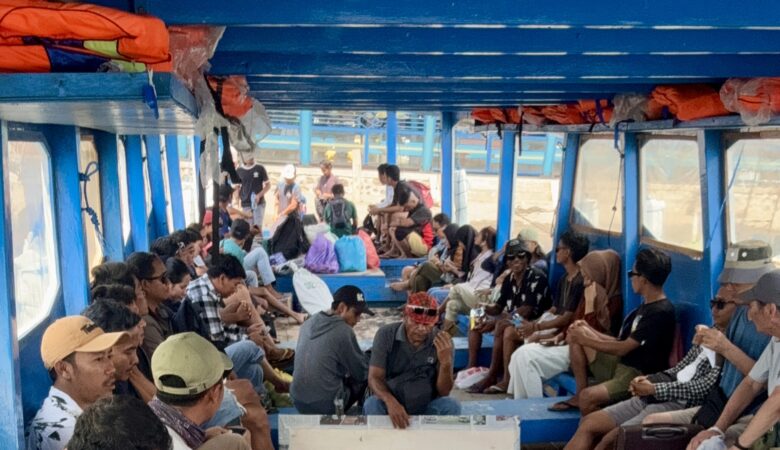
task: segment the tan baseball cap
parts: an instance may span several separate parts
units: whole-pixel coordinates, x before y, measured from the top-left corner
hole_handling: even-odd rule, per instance
[[[155,385],[158,390],[167,394],[184,396],[195,395],[203,392],[215,385],[221,380],[225,372],[233,369],[233,363],[227,355],[221,352],[210,342],[194,332],[187,332],[170,336],[156,348],[151,360],[151,367]],[[177,376],[184,381],[185,387],[176,387],[165,385],[160,379],[168,375]]]
[[[86,316],[69,316],[57,320],[46,329],[43,335],[41,343],[41,355],[45,368],[50,369],[58,362],[75,352],[92,353],[102,352],[110,349],[125,337],[129,338],[129,334],[125,332],[106,333]]]

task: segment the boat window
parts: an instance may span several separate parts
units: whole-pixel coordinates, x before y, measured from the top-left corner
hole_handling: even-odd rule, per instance
[[[167,149],[166,147],[167,143],[164,135],[160,135],[161,148],[161,173],[163,181],[166,206],[166,219],[169,233],[173,232],[173,218],[170,188],[170,182],[168,174],[167,155]]]
[[[726,163],[726,190],[733,177],[733,183],[729,191],[727,209],[729,243],[753,239],[765,241],[772,246],[777,261],[780,254],[780,158],[780,138],[737,138],[727,140]]]
[[[670,137],[654,136],[640,138],[640,193],[642,238],[700,252],[703,248],[702,223],[702,211],[698,144],[696,138]]]
[[[185,221],[188,224],[195,222],[199,222],[203,219],[198,216],[198,178],[196,175],[196,169],[195,159],[199,154],[199,149],[195,149],[193,137],[179,137],[177,140],[178,151],[175,153],[179,159],[179,169],[180,173]]]
[[[299,163],[301,143],[300,138],[300,112],[288,110],[267,110],[273,125],[272,132],[258,143],[260,153],[263,157],[264,166],[270,163],[276,164]],[[206,197],[208,205],[210,197]],[[312,149],[314,145],[314,141],[312,139]],[[195,154],[200,154],[198,150]],[[316,162],[313,158],[311,162]]]
[[[98,162],[98,155],[95,143],[94,137],[90,135],[82,135],[80,139],[80,171],[85,174],[88,170],[91,174],[89,180],[81,185],[81,202],[87,251],[88,269],[91,279],[91,269],[101,263],[104,255],[101,240],[103,222],[101,205],[100,172],[96,171]],[[97,233],[90,214],[86,210],[88,205],[96,215],[101,228],[101,234]]]
[[[615,149],[613,139],[606,137],[591,137],[583,140],[580,144],[575,175],[575,180],[572,219],[573,224],[610,232],[622,233],[623,215],[623,191],[620,153]]]
[[[23,336],[48,316],[60,287],[55,235],[52,177],[49,154],[41,140],[8,140],[9,160],[11,221],[17,332],[19,337]]]
[[[132,227],[130,222],[129,201],[128,193],[127,170],[126,160],[125,141],[124,137],[118,141],[117,151],[118,155],[118,173],[120,192],[120,204],[123,235],[123,241],[126,246],[128,244]]]

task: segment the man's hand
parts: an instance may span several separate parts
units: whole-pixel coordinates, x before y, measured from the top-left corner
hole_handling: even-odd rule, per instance
[[[726,336],[719,330],[714,328],[706,328],[702,327],[697,330],[696,336],[701,338],[699,340],[699,345],[710,349],[719,354],[723,354],[729,346],[730,342]]]
[[[629,391],[635,396],[649,396],[655,394],[655,389],[654,385],[650,382],[646,376],[640,376],[633,379],[630,384]]]
[[[220,319],[227,324],[234,324],[245,321],[251,318],[251,312],[248,305],[245,303],[228,303],[225,308],[222,308],[219,312]]]
[[[229,433],[230,431],[224,428],[220,427],[212,427],[207,429],[206,428],[205,433],[206,441],[223,434]]]
[[[535,322],[526,321],[526,322],[517,327],[516,330],[519,337],[524,338],[530,336],[534,331]]]
[[[410,418],[405,409],[394,397],[390,401],[386,402],[386,406],[388,411],[388,414],[393,424],[394,428],[400,429],[404,429],[409,426],[410,422]]]
[[[475,324],[474,331],[484,334],[494,329],[496,324],[496,320],[489,320],[483,319]]]
[[[434,345],[436,349],[438,359],[440,364],[452,364],[453,358],[453,351],[454,347],[452,339],[449,334],[444,332],[440,332],[435,336],[434,341]]]
[[[718,431],[710,430],[704,430],[697,434],[689,443],[686,450],[697,450],[701,443],[710,438],[719,435]]]

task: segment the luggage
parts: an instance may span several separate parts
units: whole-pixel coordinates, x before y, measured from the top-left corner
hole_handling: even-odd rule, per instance
[[[329,309],[333,301],[332,295],[328,288],[327,284],[320,278],[305,269],[298,269],[294,271],[293,280],[293,287],[298,300],[302,307],[311,315]]]
[[[691,439],[703,429],[701,426],[693,424],[654,424],[650,425],[636,425],[620,427],[617,442],[616,449],[621,450],[640,450],[647,449],[684,450],[687,446]]]
[[[308,241],[313,244],[317,237],[321,234],[327,233],[330,231],[330,227],[324,223],[312,225],[304,225],[304,231]]]
[[[407,183],[420,194],[420,199],[426,207],[431,208],[434,203],[430,190],[429,186],[425,184],[418,181],[410,180]]]
[[[366,264],[368,269],[378,269],[380,265],[380,260],[378,254],[374,245],[367,233],[362,230],[358,230],[358,236],[363,242],[366,252]]]
[[[340,238],[336,241],[335,248],[340,268],[340,272],[363,272],[367,270],[366,259],[366,249],[361,239],[356,236],[345,236]]]
[[[315,240],[305,257],[305,267],[315,273],[338,273],[339,269],[339,263],[332,243],[324,235],[320,235]]]
[[[723,104],[718,90],[708,85],[702,84],[693,84],[677,86],[657,86],[651,94],[651,102],[662,107],[667,107],[670,113],[680,120],[687,121],[718,116],[725,116],[730,114]],[[654,106],[650,109],[654,109],[658,106]]]

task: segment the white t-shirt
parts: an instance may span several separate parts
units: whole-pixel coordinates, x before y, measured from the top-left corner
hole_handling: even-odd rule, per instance
[[[166,425],[169,434],[172,440],[172,450],[192,450],[178,434],[170,427]]]
[[[749,374],[750,378],[758,382],[767,383],[767,394],[771,395],[776,386],[780,385],[780,341],[777,337],[772,337],[759,358],[754,365]]]
[[[52,386],[48,396],[43,402],[41,407],[31,422],[28,429],[27,444],[27,450],[63,450],[72,438],[77,418],[83,413],[81,407],[66,393]]]
[[[492,279],[493,274],[483,269],[482,266],[483,262],[488,258],[492,256],[493,252],[492,250],[486,250],[481,253],[474,259],[472,272],[467,282],[473,293],[474,292],[485,289],[489,289]]]

